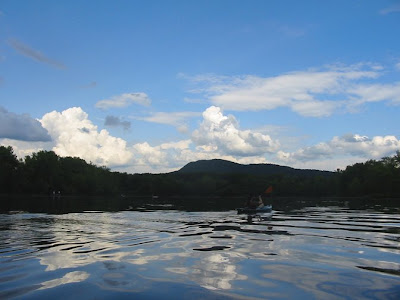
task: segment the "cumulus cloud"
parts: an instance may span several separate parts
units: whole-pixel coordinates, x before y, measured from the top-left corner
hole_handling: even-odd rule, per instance
[[[116,127],[121,127],[125,130],[126,130],[130,129],[131,125],[131,122],[127,121],[123,121],[118,117],[110,115],[107,115],[104,124],[105,126]]]
[[[372,101],[382,101],[386,100],[397,102],[400,97],[399,83],[385,84],[380,85],[371,83],[372,80],[378,78],[382,71],[382,66],[371,64],[358,64],[347,66],[328,66],[322,69],[315,69],[293,72],[273,77],[241,76],[232,77],[211,75],[202,75],[189,78],[196,87],[190,92],[203,94],[211,103],[224,109],[243,111],[271,110],[281,107],[286,107],[303,116],[310,117],[324,117],[329,116],[339,109],[344,109]],[[375,93],[374,98],[365,92],[366,88]]]
[[[53,141],[45,142],[32,142],[13,140],[4,138],[0,140],[0,144],[13,146],[18,156],[21,157],[43,149],[51,149],[61,156],[76,156],[99,165],[105,165],[115,170],[136,173],[152,172],[157,173],[174,171],[180,168],[188,162],[204,159],[220,158],[244,164],[255,163],[275,163],[302,168],[310,168],[334,170],[358,162],[393,155],[400,147],[400,140],[394,136],[378,136],[372,137],[356,134],[349,134],[335,137],[328,141],[289,152],[282,151],[279,143],[264,132],[240,129],[239,123],[233,115],[225,115],[220,107],[212,106],[203,111],[203,120],[192,134],[190,139],[153,145],[147,142],[141,142],[130,146],[122,139],[111,136],[107,130],[99,130],[89,119],[87,114],[80,107],[75,107],[59,112],[54,111],[44,115],[40,122],[51,137]],[[123,121],[115,117],[108,120],[117,127]]]
[[[109,99],[106,99],[98,101],[95,106],[100,109],[119,108],[126,107],[132,104],[137,104],[146,106],[150,105],[151,101],[147,94],[139,92],[140,93],[126,93],[119,95],[114,96]]]
[[[272,152],[279,148],[279,142],[272,140],[270,136],[248,130],[239,130],[239,124],[233,115],[225,116],[219,107],[211,106],[203,112],[203,120],[198,129],[193,132],[192,137],[193,142],[204,150],[213,151],[217,151],[222,154],[230,155],[247,156],[259,155]]]
[[[64,69],[66,68],[64,64],[53,59],[49,58],[40,52],[19,41],[15,39],[8,39],[8,44],[15,50],[21,54],[34,60],[39,62],[48,64],[53,66],[57,68]]]
[[[151,145],[147,142],[134,144],[131,148],[134,158],[131,165],[118,169],[122,171],[135,172],[168,172],[176,170],[189,162],[204,159],[212,159],[217,158],[224,159],[240,163],[267,163],[267,159],[263,155],[277,150],[279,146],[278,142],[273,140],[267,135],[257,132],[253,132],[249,130],[240,130],[237,120],[232,116],[225,116],[219,107],[211,106],[203,112],[203,121],[193,133],[190,139],[156,145]],[[158,114],[154,115],[154,119],[147,121],[156,121],[167,124],[175,125],[182,118],[193,113],[185,113],[177,114]]]
[[[393,136],[377,136],[370,138],[367,136],[363,136],[356,134],[348,134],[340,137],[335,137],[330,141],[320,143],[316,145],[300,149],[292,153],[288,153],[281,151],[278,152],[277,157],[282,161],[290,163],[313,161],[328,159],[344,156],[352,156],[367,159],[379,159],[385,156],[389,156],[393,154],[398,150],[400,150],[400,140]]]
[[[148,172],[154,170],[157,172],[167,172],[175,170],[181,167],[188,162],[189,162],[188,157],[194,158],[197,156],[190,149],[191,140],[183,140],[177,142],[163,143],[156,146],[152,146],[146,142],[142,143],[138,143],[132,146],[132,151],[135,157],[133,169],[137,172]]]
[[[148,165],[160,167],[166,167],[168,163],[166,159],[166,155],[167,156],[165,152],[161,150],[159,146],[155,147],[150,146],[147,142],[143,142],[145,143],[140,143],[136,144],[132,147],[135,153],[137,154],[136,159],[136,164],[143,165]]]
[[[176,171],[186,164],[193,161],[215,159],[215,158],[222,159],[244,164],[257,163],[266,163],[268,162],[265,157],[261,156],[237,157],[238,156],[229,155],[214,151],[208,151],[203,147],[194,147],[193,142],[189,139],[175,142],[165,143],[153,146],[146,142],[133,145],[131,148],[134,158],[131,164],[116,169],[123,172],[140,173],[152,172],[156,173]]]
[[[5,139],[0,139],[0,145],[5,146],[5,147],[10,146],[13,148],[15,155],[19,158],[23,158],[36,152],[43,150],[47,150],[51,149],[53,143],[49,142],[41,142],[23,141],[4,138]]]
[[[0,144],[13,146],[16,153],[20,158],[40,150],[52,150],[61,156],[76,156],[99,165],[105,165],[115,170],[134,173],[154,172],[155,173],[175,171],[191,161],[219,158],[241,163],[267,163],[266,159],[262,154],[277,146],[277,142],[270,141],[269,136],[258,133],[253,133],[248,130],[240,130],[237,122],[233,116],[224,116],[219,108],[212,107],[205,111],[205,118],[199,126],[197,134],[205,134],[207,138],[206,142],[199,144],[190,139],[151,145],[147,141],[128,146],[124,140],[112,136],[105,130],[100,131],[89,119],[89,115],[77,106],[60,112],[55,111],[45,114],[39,121],[52,137],[52,142],[27,142],[5,139],[0,139]],[[113,126],[120,126],[123,121],[116,117],[109,116],[107,123]],[[226,136],[222,136],[225,129],[230,133]],[[239,144],[235,145],[238,140]]]
[[[132,153],[127,149],[126,142],[122,139],[111,136],[107,130],[98,131],[97,127],[88,118],[88,114],[83,111],[80,107],[74,107],[60,112],[54,111],[46,114],[40,121],[45,129],[46,128],[56,144],[53,149],[59,156],[76,156],[99,165],[114,166],[127,164],[132,157]]]
[[[23,141],[40,141],[44,142],[52,140],[46,129],[42,127],[41,123],[37,120],[26,114],[19,115],[8,111],[4,108],[0,106],[0,138],[5,138]]]

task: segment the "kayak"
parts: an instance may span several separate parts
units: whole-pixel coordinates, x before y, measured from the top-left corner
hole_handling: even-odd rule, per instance
[[[264,213],[268,213],[272,211],[272,206],[270,205],[263,205],[265,206],[254,208],[245,207],[243,208],[237,208],[238,215],[239,214],[255,214]]]

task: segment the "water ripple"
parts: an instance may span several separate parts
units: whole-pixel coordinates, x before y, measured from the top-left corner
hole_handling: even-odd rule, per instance
[[[207,212],[191,212],[172,210],[129,211],[112,213],[98,212],[73,213],[62,215],[28,214],[0,215],[0,298],[10,298],[20,296],[43,298],[67,291],[72,296],[80,291],[88,298],[113,298],[134,296],[138,294],[151,299],[155,289],[163,294],[176,293],[180,288],[189,291],[194,287],[217,294],[204,294],[228,298],[248,297],[261,298],[366,298],[371,297],[388,298],[400,295],[400,214],[358,210],[336,207],[313,207],[289,212],[276,211],[271,215],[249,220],[233,211]]]

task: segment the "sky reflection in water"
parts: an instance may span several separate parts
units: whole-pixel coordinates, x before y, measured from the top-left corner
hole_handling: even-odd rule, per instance
[[[10,298],[18,296],[39,298],[61,295],[108,298],[138,295],[143,298],[159,298],[167,296],[185,298],[201,297],[236,298],[244,297],[267,298],[330,298],[400,298],[400,214],[369,211],[351,210],[344,207],[312,207],[289,212],[275,211],[272,216],[248,224],[245,216],[237,215],[235,211],[205,212],[190,212],[173,210],[135,211],[92,213],[72,213],[60,215],[34,214],[25,213],[0,215],[1,223],[0,270],[0,298]]]

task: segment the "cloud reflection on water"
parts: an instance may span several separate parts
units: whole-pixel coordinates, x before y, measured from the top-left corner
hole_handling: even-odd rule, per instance
[[[355,222],[342,218],[341,225],[332,224],[331,211],[316,209],[292,214],[278,214],[271,219],[248,223],[245,219],[230,212],[189,213],[176,211],[150,212],[92,213],[32,216],[33,215],[9,216],[4,228],[8,228],[4,237],[9,247],[22,247],[32,260],[44,267],[36,272],[49,272],[45,277],[53,276],[53,279],[39,283],[42,290],[85,281],[94,282],[103,290],[131,293],[141,293],[153,289],[156,284],[171,283],[201,287],[211,291],[226,292],[264,298],[291,297],[339,298],[347,293],[353,297],[365,297],[364,289],[373,295],[383,288],[392,293],[400,292],[396,287],[400,281],[394,270],[399,270],[398,249],[385,248],[384,253],[379,246],[387,244],[390,238],[393,246],[398,237],[392,228],[385,229],[383,223],[370,232],[367,227],[358,231]],[[350,282],[354,283],[351,293],[346,290],[350,288]],[[336,211],[336,216],[340,217],[341,213]],[[69,273],[62,273],[65,268]],[[65,275],[59,279],[60,273]],[[397,222],[392,219],[390,224]]]
[[[342,299],[344,294],[349,299],[357,299],[364,298],[369,294],[379,294],[379,290],[386,290],[389,292],[400,293],[400,289],[396,285],[396,281],[398,282],[395,278],[373,277],[367,272],[361,272],[356,274],[353,272],[343,271],[343,269],[335,269],[327,265],[314,266],[316,265],[306,266],[287,264],[274,263],[262,266],[262,277],[270,281],[276,282],[278,286],[292,286],[292,288],[288,288],[286,292],[282,291],[281,297],[286,298],[296,298],[295,292],[298,288],[299,296],[302,292],[306,292],[311,296],[317,299]],[[375,292],[374,287],[377,289]]]
[[[75,271],[73,272],[68,273],[61,278],[50,280],[42,283],[42,287],[39,289],[47,289],[56,287],[62,285],[66,284],[79,282],[84,281],[91,276],[87,272],[79,271]]]

